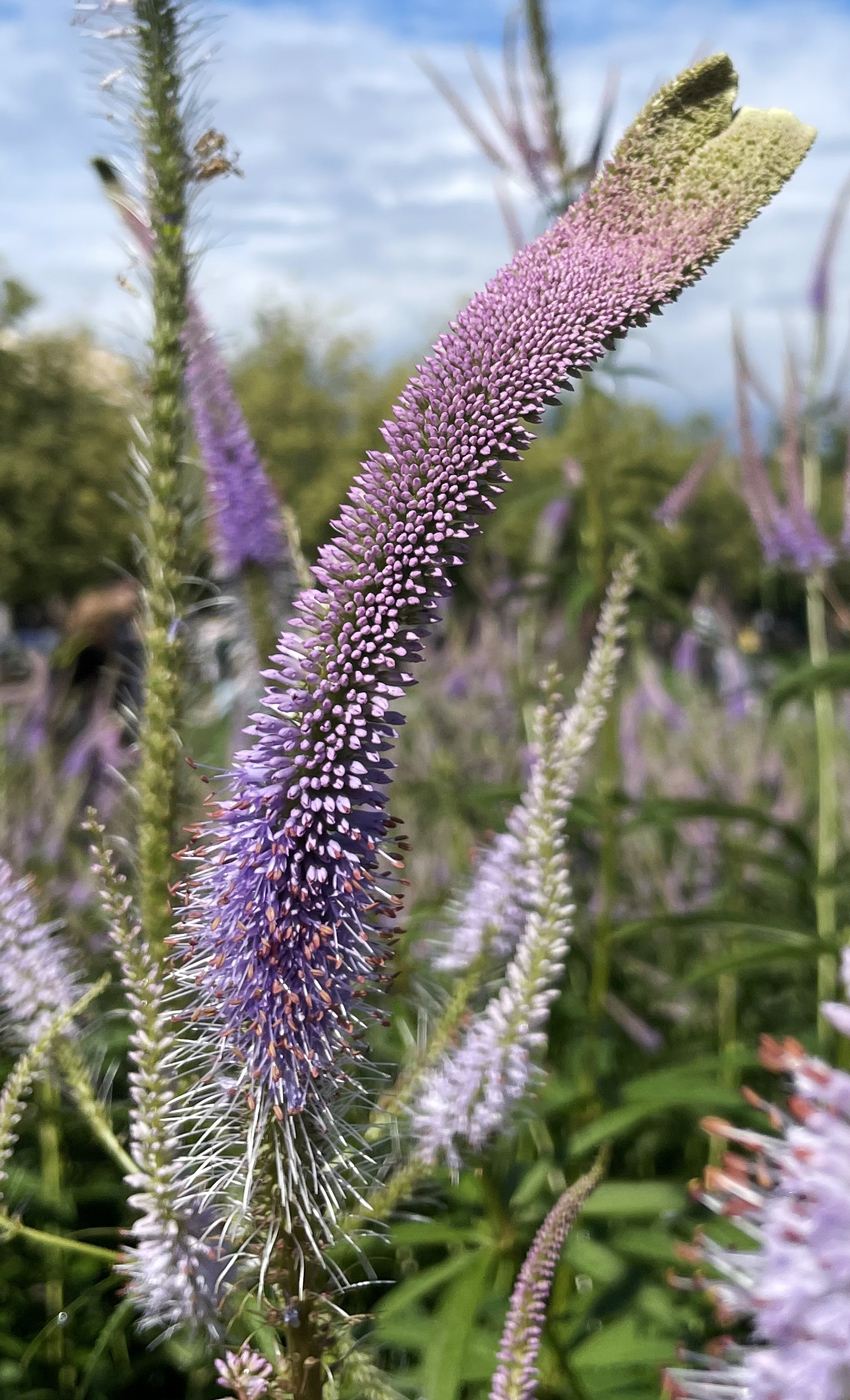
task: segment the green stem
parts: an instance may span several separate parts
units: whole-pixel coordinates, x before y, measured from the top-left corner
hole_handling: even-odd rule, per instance
[[[0,1237],[22,1239],[50,1252],[67,1252],[86,1256],[100,1261],[113,1267],[119,1262],[121,1256],[116,1252],[67,1237],[58,1235],[23,1225],[20,1221],[0,1211]]]
[[[62,1184],[62,1164],[59,1128],[56,1116],[59,1104],[59,1093],[54,1079],[48,1075],[39,1087],[38,1093],[40,1112],[38,1131],[41,1184],[44,1204],[55,1212],[61,1204]],[[63,1284],[60,1256],[52,1249],[47,1252],[47,1276],[45,1280],[45,1312],[48,1323],[53,1322],[63,1310]],[[60,1328],[54,1326],[48,1339],[47,1360],[61,1369],[64,1355],[64,1337]]]
[[[599,1037],[605,1002],[610,982],[613,915],[617,886],[618,840],[617,815],[613,798],[620,781],[619,716],[615,697],[600,735],[601,765],[597,788],[600,804],[600,855],[599,878],[600,910],[594,933],[593,955],[589,999],[589,1029],[582,1089],[584,1094],[592,1099],[596,1092],[599,1069]]]
[[[120,1168],[124,1175],[138,1171],[136,1165],[121,1144],[112,1129],[106,1110],[95,1093],[88,1067],[77,1045],[64,1037],[57,1043],[55,1054],[78,1108],[88,1123],[94,1135]]]
[[[243,577],[254,642],[256,648],[259,670],[267,669],[269,658],[275,650],[278,637],[278,628],[276,624],[274,602],[271,581],[266,570],[255,564],[249,564],[244,567]]]
[[[150,213],[155,242],[151,263],[154,329],[151,342],[150,403],[148,430],[149,496],[145,535],[147,571],[145,601],[146,697],[140,733],[139,804],[139,899],[143,927],[152,947],[159,949],[171,931],[170,886],[176,823],[182,649],[177,632],[181,570],[182,465],[186,430],[183,394],[185,359],[182,337],[185,322],[188,277],[184,238],[188,164],[181,111],[180,34],[179,6],[171,0],[136,0],[135,9],[142,96],[140,105]]]
[[[829,883],[834,875],[838,852],[839,826],[839,799],[836,768],[836,725],[833,695],[828,688],[818,688],[814,695],[818,798],[816,920],[819,940],[836,946],[836,891]],[[806,610],[810,660],[814,666],[823,666],[829,659],[823,570],[817,570],[806,577]],[[820,505],[821,483],[821,463],[816,451],[806,451],[803,461],[805,502],[815,516]],[[825,951],[820,954],[818,962],[818,1002],[834,998],[837,982],[837,952]],[[819,1014],[818,1033],[821,1050],[827,1050],[832,1040],[831,1029]]]

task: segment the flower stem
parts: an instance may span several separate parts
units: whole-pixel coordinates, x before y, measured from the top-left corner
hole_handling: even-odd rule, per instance
[[[71,1040],[64,1038],[56,1046],[55,1055],[78,1108],[101,1145],[122,1170],[122,1174],[135,1172],[137,1166],[123,1147],[112,1129],[107,1110],[97,1096],[87,1064],[78,1046]]]
[[[822,686],[814,692],[814,711],[817,757],[817,780],[818,800],[816,918],[818,937],[823,942],[836,944],[836,891],[829,883],[834,875],[838,851],[839,817],[839,799],[836,768],[836,727],[834,701],[831,690]],[[806,577],[806,610],[810,660],[814,666],[823,666],[829,659],[823,570],[815,570]],[[803,461],[805,503],[815,516],[820,503],[821,485],[821,463],[816,451],[806,451]],[[837,951],[824,951],[818,958],[818,1002],[833,999],[837,980]],[[819,1016],[818,1033],[821,1050],[827,1050],[833,1034],[824,1019]]]
[[[185,362],[182,334],[186,320],[187,266],[184,237],[188,164],[182,121],[180,54],[181,30],[179,8],[172,0],[135,0],[141,89],[141,118],[151,220],[155,241],[151,265],[154,326],[151,342],[150,405],[148,428],[149,497],[145,536],[147,568],[145,602],[146,698],[140,734],[139,805],[139,897],[143,927],[152,946],[159,949],[171,930],[169,889],[178,789],[178,724],[181,688],[181,645],[178,634],[181,569],[181,519],[182,465],[186,427],[183,397]]]
[[[0,1211],[0,1238],[20,1238],[50,1252],[62,1251],[86,1256],[100,1261],[112,1267],[119,1263],[120,1255],[114,1251],[73,1239],[23,1225],[19,1220]]]
[[[58,1120],[59,1095],[55,1079],[49,1074],[39,1087],[39,1099],[40,1117],[38,1130],[41,1185],[44,1204],[54,1211],[61,1203],[62,1181],[62,1163]],[[44,1300],[47,1322],[52,1323],[63,1310],[63,1283],[60,1258],[54,1248],[47,1252],[47,1275],[44,1286]],[[49,1335],[47,1347],[48,1360],[61,1372],[64,1355],[64,1335],[60,1328],[54,1327]]]
[[[616,897],[618,848],[617,814],[614,798],[620,779],[619,732],[619,712],[615,695],[600,735],[601,764],[597,787],[600,806],[600,849],[599,882],[600,908],[594,932],[593,952],[589,1000],[589,1022],[583,1088],[585,1095],[592,1100],[596,1092],[599,1069],[599,1049],[600,1027],[610,981],[611,959],[612,916]]]

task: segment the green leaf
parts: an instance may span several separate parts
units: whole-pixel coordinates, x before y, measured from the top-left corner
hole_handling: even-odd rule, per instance
[[[638,1182],[606,1181],[599,1186],[583,1207],[583,1218],[590,1219],[620,1218],[625,1219],[656,1218],[666,1211],[680,1210],[687,1201],[687,1194],[684,1187],[676,1183],[663,1181],[642,1181]]]
[[[787,944],[759,945],[742,949],[698,963],[678,985],[691,986],[713,978],[724,972],[739,970],[773,962],[803,959],[809,958],[813,960],[822,952],[834,951],[834,946],[820,941],[815,938],[808,938],[798,946],[791,946]]]
[[[811,697],[818,689],[850,689],[850,654],[839,654],[822,663],[817,664],[807,663],[775,682],[768,692],[768,698],[774,714],[792,700],[802,697]]]
[[[811,940],[811,930],[804,925],[789,925],[779,926],[758,921],[749,914],[733,911],[707,909],[683,914],[672,914],[660,913],[651,917],[622,924],[613,930],[612,937],[615,942],[624,942],[640,934],[654,933],[659,927],[699,932],[709,929],[721,932],[726,929],[738,935],[745,931],[751,935],[768,937],[791,944]]]
[[[465,1357],[494,1257],[493,1252],[483,1250],[467,1256],[467,1267],[446,1290],[433,1318],[431,1336],[423,1358],[422,1371],[428,1400],[455,1400],[462,1383]]]
[[[400,1245],[415,1246],[438,1244],[457,1247],[462,1244],[474,1245],[481,1243],[481,1232],[475,1229],[458,1226],[450,1220],[441,1220],[424,1221],[401,1221],[392,1226],[391,1235],[393,1242]]]
[[[615,1251],[595,1239],[586,1231],[582,1230],[570,1235],[564,1248],[563,1256],[575,1273],[586,1275],[595,1282],[608,1285],[615,1282],[623,1275],[625,1267],[623,1260]]]
[[[614,1367],[626,1364],[641,1364],[659,1366],[673,1360],[676,1354],[676,1344],[671,1339],[656,1335],[648,1335],[633,1316],[627,1316],[599,1329],[579,1345],[570,1353],[570,1362],[579,1373],[598,1367]]]
[[[634,1228],[618,1231],[613,1239],[614,1248],[628,1257],[644,1261],[667,1265],[675,1263],[677,1256],[675,1250],[677,1241],[660,1228]],[[685,1193],[682,1188],[681,1194],[684,1201]]]
[[[658,1086],[654,1092],[649,1091],[640,1102],[623,1105],[610,1111],[573,1134],[570,1144],[569,1155],[571,1159],[579,1157],[606,1142],[623,1135],[643,1121],[661,1111],[672,1108],[689,1109],[702,1113],[709,1109],[728,1110],[740,1107],[740,1096],[719,1085],[689,1081],[685,1076],[680,1085]]]
[[[412,1304],[429,1295],[460,1273],[469,1268],[472,1261],[478,1257],[477,1251],[463,1250],[451,1255],[448,1259],[420,1271],[415,1275],[396,1285],[377,1305],[376,1314],[380,1317],[388,1317],[396,1315]]]

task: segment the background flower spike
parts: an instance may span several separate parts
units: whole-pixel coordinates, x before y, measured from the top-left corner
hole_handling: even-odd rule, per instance
[[[563,1193],[540,1227],[522,1267],[512,1295],[501,1343],[497,1368],[492,1381],[490,1400],[533,1400],[538,1373],[536,1364],[552,1281],[564,1242],[582,1206],[599,1182],[607,1165],[607,1155],[604,1151],[599,1154],[593,1168]]]

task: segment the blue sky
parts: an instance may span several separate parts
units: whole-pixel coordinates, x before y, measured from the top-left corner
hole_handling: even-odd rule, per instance
[[[412,61],[422,49],[471,97],[462,47],[470,41],[495,65],[506,0],[221,0],[195,0],[195,10],[219,16],[211,30],[216,51],[202,78],[210,116],[240,150],[245,179],[214,183],[202,201],[196,233],[201,291],[212,318],[230,347],[245,342],[258,311],[276,305],[309,306],[368,338],[381,360],[418,352],[465,298],[508,256],[489,167]],[[620,131],[657,82],[686,64],[695,51],[727,48],[740,69],[742,103],[790,107],[821,130],[816,149],[794,181],[698,288],[630,343],[629,358],[671,386],[653,391],[675,413],[706,406],[724,412],[729,398],[728,335],[732,310],[743,316],[754,345],[772,372],[785,334],[802,341],[805,280],[830,203],[850,164],[850,2],[783,3],[779,0],[550,1],[569,126],[580,150],[590,131],[606,70],[616,64],[623,76],[615,123]],[[117,63],[108,43],[95,44],[69,23],[71,0],[0,0],[0,258],[40,294],[43,324],[89,323],[114,346],[133,350],[143,331],[141,302],[122,290],[117,279],[135,275],[125,246],[86,166],[92,153],[121,153],[121,79],[107,101],[96,85]],[[841,310],[850,312],[850,255],[843,253],[837,266]]]

